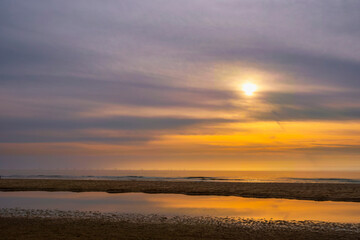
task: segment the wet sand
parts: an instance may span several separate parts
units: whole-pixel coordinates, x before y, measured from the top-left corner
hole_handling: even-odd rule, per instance
[[[156,215],[125,214],[72,211],[46,210],[4,209],[0,209],[0,233],[1,239],[123,239],[180,239],[184,240],[201,239],[250,239],[254,240],[267,239],[316,239],[320,240],[324,239],[359,239],[360,229],[360,224],[349,224],[307,221],[285,221],[244,219],[238,218],[238,219],[203,217],[167,217]]]
[[[121,193],[135,192],[152,193],[170,193],[177,194],[200,195],[236,196],[256,198],[276,198],[323,201],[337,201],[360,202],[360,184],[339,184],[317,183],[250,183],[228,182],[205,182],[147,181],[126,181],[104,180],[65,180],[43,179],[0,179],[0,191],[61,191],[84,192],[98,192]]]

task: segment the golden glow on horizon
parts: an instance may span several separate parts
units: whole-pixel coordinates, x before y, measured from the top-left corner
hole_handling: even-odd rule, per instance
[[[247,96],[252,96],[255,91],[257,90],[257,86],[255,84],[251,83],[245,83],[242,85],[242,89]]]
[[[231,169],[239,170],[335,170],[360,169],[360,164],[358,160],[358,146],[360,142],[360,135],[353,129],[360,129],[360,121],[347,122],[339,121],[295,121],[281,122],[282,128],[277,122],[261,121],[213,124],[208,128],[198,128],[197,131],[164,132],[159,136],[143,144],[122,144],[118,142],[101,143],[97,142],[65,142],[43,143],[0,143],[0,151],[4,154],[15,157],[19,156],[30,155],[41,157],[60,156],[72,159],[87,159],[91,157],[96,158],[111,159],[106,167],[118,166],[122,168],[145,169],[184,169],[184,165],[188,169],[227,170]],[[121,131],[116,132],[98,129],[86,132],[103,137],[137,137],[137,134]],[[127,163],[120,160],[130,158],[135,160]],[[116,165],[117,160],[121,163]],[[155,132],[148,132],[149,135]]]

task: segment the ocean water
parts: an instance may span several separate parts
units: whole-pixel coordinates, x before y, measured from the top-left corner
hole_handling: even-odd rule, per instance
[[[0,176],[4,179],[73,179],[96,180],[147,180],[170,181],[217,181],[240,182],[262,182],[315,183],[355,183],[360,184],[360,171],[199,171],[143,170],[0,170]]]
[[[38,209],[46,211],[53,209],[64,211],[93,211],[105,213],[140,214],[155,214],[169,216],[200,216],[223,217],[235,217],[261,219],[288,220],[310,220],[335,222],[360,223],[360,203],[348,202],[333,202],[327,201],[321,202],[302,200],[274,199],[248,198],[229,196],[192,196],[177,194],[156,194],[134,193],[123,193],[117,194],[101,192],[85,192],[81,193],[67,192],[33,192],[0,192],[0,215],[6,212],[11,212],[17,209]],[[43,212],[42,215],[47,213]]]

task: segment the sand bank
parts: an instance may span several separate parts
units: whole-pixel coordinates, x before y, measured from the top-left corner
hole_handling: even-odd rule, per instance
[[[360,184],[338,184],[316,183],[246,183],[224,182],[182,182],[160,181],[126,181],[104,180],[70,180],[36,179],[0,179],[0,191],[61,191],[84,192],[99,191],[113,193],[138,192],[149,193],[168,193],[194,195],[210,195],[251,197],[260,198],[278,198],[323,201],[339,201],[360,202]]]

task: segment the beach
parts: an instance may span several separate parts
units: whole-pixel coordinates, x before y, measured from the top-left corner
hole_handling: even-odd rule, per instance
[[[166,217],[158,215],[131,215],[103,214],[96,212],[66,211],[49,210],[41,211],[42,210],[0,209],[0,229],[2,239],[124,239],[179,239],[184,240],[207,239],[249,239],[253,240],[268,239],[316,239],[320,240],[339,239],[359,239],[360,229],[360,224],[349,224],[307,221],[292,221],[264,220],[199,217]]]
[[[153,240],[223,240],[360,240],[360,1],[330,0],[303,1],[275,0],[166,0],[156,1],[130,0],[20,1],[0,1],[0,240],[106,239]]]
[[[71,180],[49,179],[0,179],[0,191],[60,191],[83,192],[97,192],[120,193],[138,192],[149,193],[165,193],[195,195],[235,196],[257,198],[277,198],[322,201],[335,201],[360,202],[360,184],[353,184],[349,183],[345,184],[313,183],[261,183],[217,182],[161,181],[127,181],[105,180]]]
[[[269,218],[255,218],[179,215],[173,216],[158,214],[137,213],[86,211],[82,210],[36,209],[28,209],[19,207],[13,208],[0,208],[0,234],[3,239],[180,239],[184,240],[201,239],[285,239],[359,239],[360,231],[360,223],[356,221],[351,223],[302,220],[281,220]],[[121,193],[148,193],[161,195],[168,194],[178,194],[206,196],[234,196],[250,198],[269,198],[343,202],[360,202],[360,184],[300,183],[260,183],[181,181],[128,181],[106,180],[73,180],[51,179],[0,179],[0,191],[7,192],[30,192],[34,191],[51,192],[57,192],[63,195],[67,192],[85,193],[98,192],[109,193],[109,196]],[[66,206],[65,196],[60,197]],[[263,205],[260,211],[267,211]],[[40,193],[33,192],[35,197]]]

